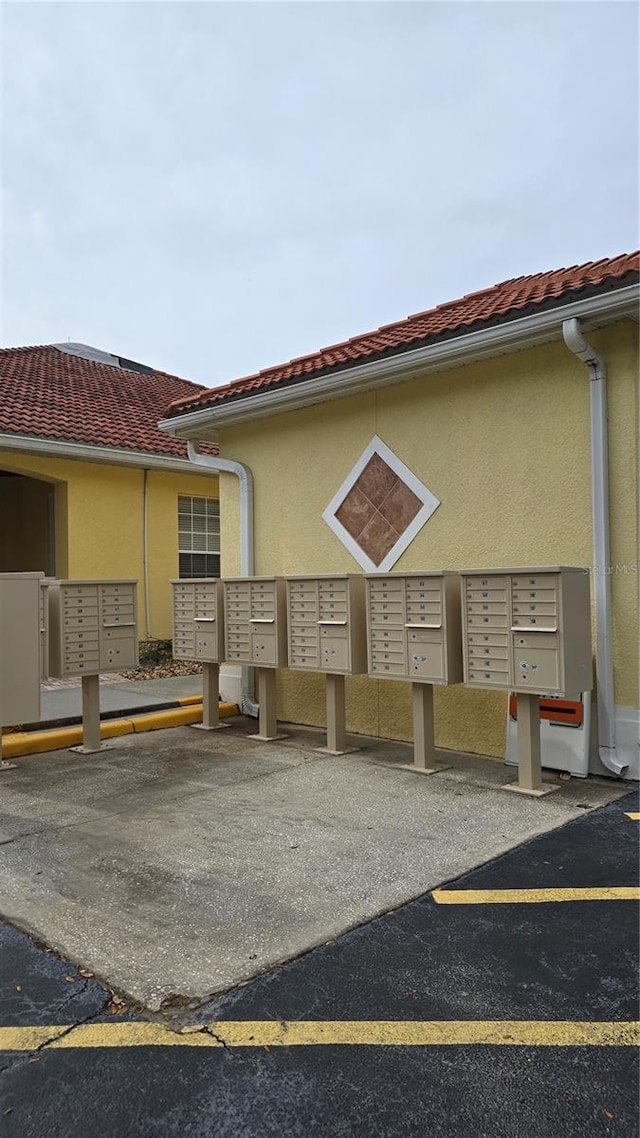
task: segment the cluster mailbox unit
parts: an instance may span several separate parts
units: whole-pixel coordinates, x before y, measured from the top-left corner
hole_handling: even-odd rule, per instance
[[[287,577],[288,665],[289,669],[324,673],[326,678],[326,710],[327,740],[324,752],[337,755],[347,753],[345,711],[345,676],[367,672],[367,663],[364,579],[360,574]]]
[[[543,786],[541,777],[539,711],[539,695],[563,697],[592,689],[592,660],[589,575],[583,569],[567,567],[483,569],[463,571],[463,641],[465,682],[469,687],[511,690],[518,694],[518,750],[519,782],[507,788],[540,796],[558,787],[553,785]]]
[[[457,574],[446,572],[425,572],[404,574],[367,574],[368,671],[372,677],[410,681],[412,685],[414,732],[414,765],[410,768],[425,774],[440,769],[434,762],[433,685],[450,685],[462,682],[462,667],[460,621],[460,581]]]
[[[2,761],[2,725],[34,722],[40,718],[41,664],[41,648],[40,595],[43,573],[0,573],[0,769],[6,769],[14,765]]]
[[[172,580],[173,598],[173,658],[201,662],[203,666],[203,722],[192,726],[207,730],[214,730],[221,726],[219,718],[219,665],[224,659],[224,621],[222,584],[218,579],[208,578]]]
[[[77,749],[85,752],[100,751],[99,673],[138,666],[137,619],[137,581],[115,580],[52,580],[47,590],[49,607],[49,674],[61,677],[82,676],[83,728],[83,745]]]
[[[277,739],[276,704],[276,681],[275,670],[287,666],[286,604],[284,577],[245,577],[241,578],[224,578],[223,583],[225,638],[225,661],[257,668],[259,712],[259,733],[252,738],[265,741]]]

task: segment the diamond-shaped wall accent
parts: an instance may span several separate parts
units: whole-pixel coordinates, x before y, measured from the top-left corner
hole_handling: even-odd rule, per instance
[[[379,437],[375,436],[358,461],[323,514],[323,518],[362,567],[369,571],[390,569],[407,547],[440,503],[432,493],[386,445]]]

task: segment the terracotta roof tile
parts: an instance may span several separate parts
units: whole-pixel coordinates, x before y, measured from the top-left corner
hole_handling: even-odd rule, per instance
[[[251,395],[258,391],[307,379],[343,367],[353,366],[384,354],[400,353],[430,341],[483,325],[517,318],[541,305],[588,290],[595,291],[617,285],[632,274],[637,278],[640,265],[640,255],[636,252],[568,268],[512,279],[387,325],[370,332],[324,348],[319,351],[234,381],[224,386],[176,398],[165,412],[167,417],[194,411]]]
[[[171,401],[203,392],[203,387],[169,374],[149,369],[142,372],[74,355],[51,345],[0,349],[0,431],[43,438],[144,452],[182,458],[186,457],[186,443],[172,438],[157,429],[157,423]],[[204,448],[216,454],[216,447]]]

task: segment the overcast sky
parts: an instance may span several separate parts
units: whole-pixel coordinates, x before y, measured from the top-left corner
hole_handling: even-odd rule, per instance
[[[511,277],[630,251],[638,245],[638,7],[624,2],[457,3],[381,2],[85,3],[3,3],[2,151],[4,188],[1,335],[3,346],[79,340],[213,386]]]

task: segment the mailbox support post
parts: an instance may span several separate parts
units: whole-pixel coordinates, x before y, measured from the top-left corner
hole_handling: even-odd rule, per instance
[[[203,701],[203,722],[190,725],[196,729],[210,731],[219,729],[228,726],[221,722],[219,716],[219,664],[212,662],[204,662],[202,673]]]
[[[86,754],[95,753],[108,748],[108,745],[101,743],[100,720],[99,674],[87,674],[82,676],[82,717],[83,741],[81,745],[69,749],[73,751]]]
[[[353,752],[359,749],[347,746],[346,737],[345,684],[345,676],[342,674],[326,673],[325,678],[326,704],[326,746],[315,749],[320,753],[338,756]]]
[[[556,783],[544,784],[542,779],[540,729],[540,698],[538,694],[519,692],[517,699],[518,782],[504,785],[503,789],[535,797],[545,796],[561,787]]]
[[[277,732],[276,701],[276,670],[272,668],[256,668],[256,674],[258,690],[259,712],[259,730],[257,734],[247,736],[251,739],[264,742],[276,741],[285,737]]]
[[[449,765],[435,762],[435,753],[434,714],[433,701],[433,685],[428,683],[422,683],[412,682],[414,753],[414,764],[396,764],[403,769],[422,774],[429,775],[448,769]]]

